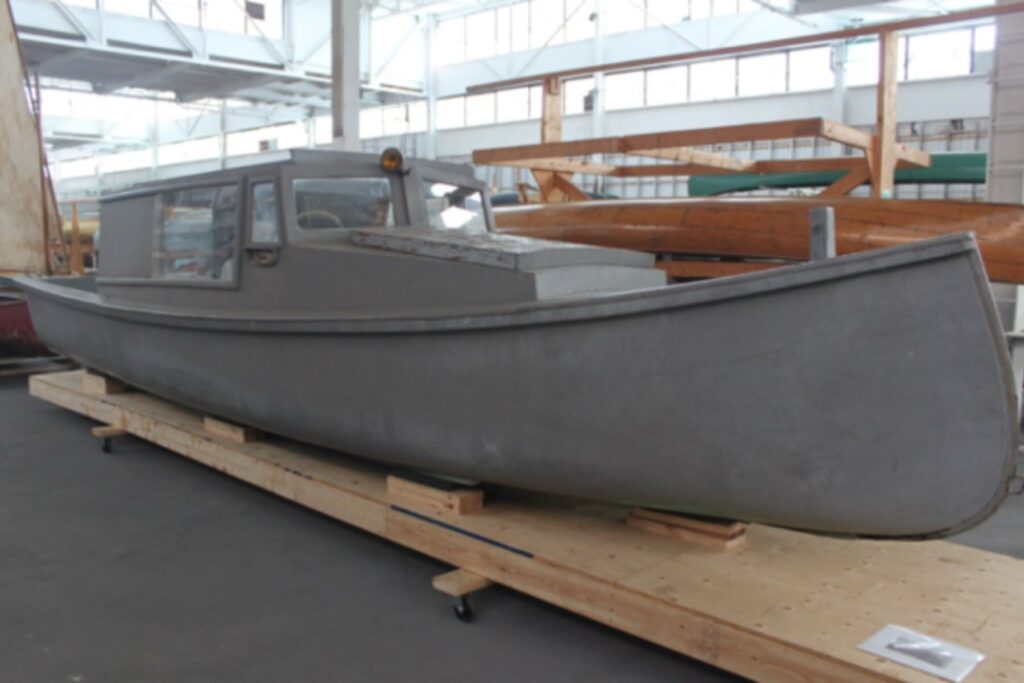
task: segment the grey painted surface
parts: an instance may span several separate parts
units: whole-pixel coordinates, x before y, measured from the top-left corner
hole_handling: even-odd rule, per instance
[[[155,393],[281,434],[388,462],[521,487],[841,533],[900,536],[940,534],[981,521],[1002,500],[1017,444],[1008,361],[973,239],[953,237],[760,274],[553,305],[520,306],[504,312],[370,319],[238,315],[230,318],[192,311],[112,305],[93,293],[68,292],[39,280],[25,282],[39,334],[52,347]]]
[[[1008,356],[973,238],[962,235],[743,276],[665,287],[663,274],[616,252],[434,232],[428,247],[405,253],[352,243],[351,230],[301,230],[290,193],[292,178],[383,174],[371,156],[293,151],[289,162],[177,182],[280,180],[284,234],[271,265],[240,257],[233,281],[180,284],[110,276],[124,265],[102,265],[97,293],[41,280],[24,280],[37,330],[48,346],[128,382],[203,411],[294,438],[394,464],[535,490],[846,534],[910,537],[946,534],[975,524],[993,511],[1004,497],[1017,442]],[[454,182],[485,192],[465,167],[418,162],[391,179],[397,240],[425,226],[424,181]],[[166,188],[157,185],[112,198],[106,206],[134,208],[111,227],[116,239],[148,241],[155,212],[137,199]],[[472,262],[450,258],[471,243]],[[250,242],[243,220],[237,253]],[[123,258],[146,250],[124,247]]]
[[[22,683],[183,683],[321,683],[389,681],[588,682],[735,681],[733,676],[500,587],[491,588],[473,597],[478,619],[470,626],[454,619],[448,598],[431,589],[431,578],[449,567],[290,503],[132,437],[115,439],[113,455],[104,455],[89,430],[93,422],[27,395],[24,377],[0,380],[0,680]]]

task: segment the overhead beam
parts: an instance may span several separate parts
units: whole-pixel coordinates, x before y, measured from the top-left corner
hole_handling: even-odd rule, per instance
[[[1024,2],[1020,1],[975,8],[941,15],[865,25],[832,31],[774,40],[652,57],[599,64],[507,79],[467,87],[467,93],[475,94],[541,83],[550,78],[562,79],[587,76],[595,74],[632,70],[653,66],[706,60],[730,55],[763,53],[796,46],[828,43],[887,32],[895,32],[985,18],[1024,11]]]

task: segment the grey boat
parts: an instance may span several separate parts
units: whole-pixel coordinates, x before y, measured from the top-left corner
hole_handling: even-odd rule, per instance
[[[974,239],[959,235],[731,278],[668,286],[649,254],[495,235],[487,192],[468,167],[307,149],[268,163],[139,187],[103,201],[100,272],[95,281],[21,278],[39,336],[50,348],[148,391],[214,415],[387,464],[537,491],[778,525],[829,534],[899,538],[936,537],[967,529],[992,513],[1008,493],[1017,445],[1015,394],[1008,355]]]

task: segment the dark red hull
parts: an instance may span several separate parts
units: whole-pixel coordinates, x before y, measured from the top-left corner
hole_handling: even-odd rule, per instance
[[[37,338],[32,323],[27,302],[19,297],[14,296],[0,295],[0,354],[6,354],[10,353],[35,356],[51,353]]]

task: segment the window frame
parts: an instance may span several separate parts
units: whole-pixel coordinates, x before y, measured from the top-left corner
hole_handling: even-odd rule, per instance
[[[97,277],[97,284],[161,287],[179,287],[209,289],[232,290],[239,288],[243,246],[242,234],[244,229],[247,201],[244,194],[246,187],[244,176],[239,175],[234,177],[222,178],[207,178],[200,181],[184,182],[172,182],[155,187],[137,191],[130,191],[118,197],[123,198],[142,195],[151,197],[151,219],[149,225],[150,246],[149,277]],[[160,278],[153,275],[154,259],[158,246],[157,223],[161,220],[162,194],[186,190],[227,187],[235,186],[238,198],[238,208],[236,212],[233,241],[235,264],[231,279],[188,279]]]
[[[246,183],[247,191],[245,198],[245,204],[246,222],[248,226],[246,244],[244,248],[247,251],[274,250],[283,248],[285,241],[284,237],[285,227],[281,187],[278,176],[272,175],[270,176],[253,176],[248,178]],[[277,203],[276,209],[277,217],[277,236],[275,241],[264,241],[256,240],[254,234],[253,191],[256,185],[264,184],[272,183],[274,187],[275,198]]]
[[[317,239],[317,236],[350,236],[353,230],[373,228],[375,226],[358,226],[337,228],[303,229],[298,225],[293,184],[296,179],[311,178],[321,180],[342,178],[361,179],[384,179],[390,183],[395,227],[409,225],[408,193],[402,178],[397,175],[384,172],[378,163],[370,162],[345,163],[345,169],[339,169],[337,164],[299,164],[283,169],[280,176],[280,186],[286,230],[289,238],[304,240]]]
[[[479,191],[481,196],[487,233],[495,232],[493,214],[489,194],[486,183],[474,177],[456,173],[447,173],[441,170],[429,169],[415,169],[406,176],[407,193],[409,197],[414,197],[416,201],[410,203],[410,225],[436,230],[430,223],[426,202],[427,198],[424,189],[425,184],[429,182],[440,182]],[[414,187],[408,186],[414,183]]]

